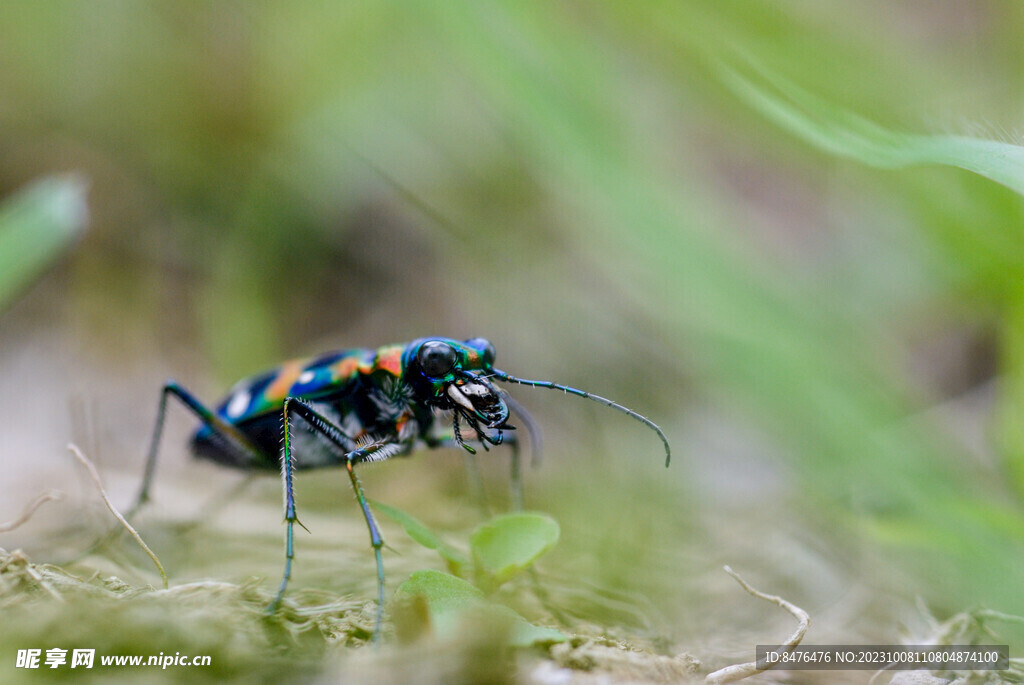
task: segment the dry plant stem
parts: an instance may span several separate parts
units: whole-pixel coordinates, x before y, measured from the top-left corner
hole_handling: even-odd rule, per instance
[[[1024,617],[991,610],[973,610],[960,612],[941,624],[933,617],[922,599],[918,596],[917,601],[918,609],[931,624],[934,632],[922,644],[941,647],[962,643],[974,644],[978,642],[979,632],[982,636],[997,639],[998,636],[985,625],[985,621],[998,621],[1019,624],[1024,624]],[[1024,658],[1009,658],[1009,670],[1002,672],[1010,675],[1010,680],[1000,680],[999,682],[1019,682],[1011,678],[1024,674]],[[986,681],[990,671],[974,671],[966,669],[962,673],[968,674],[955,681],[975,682],[972,678],[976,678],[979,682]],[[888,666],[875,672],[867,685],[873,685],[882,674],[892,673],[892,668]],[[937,674],[937,670],[928,673]]]
[[[15,529],[29,520],[39,506],[48,501],[60,499],[63,497],[63,493],[55,490],[48,490],[38,496],[27,505],[19,517],[9,522],[0,524],[0,533],[8,532]]]
[[[798,620],[799,624],[796,630],[777,653],[783,653],[795,647],[802,641],[809,626],[810,618],[807,612],[793,604],[777,596],[765,594],[752,587],[727,565],[723,569],[736,580],[747,592],[756,597],[773,603],[786,610]],[[734,682],[764,671],[757,668],[757,661],[729,666],[714,672],[706,676],[705,682],[712,685]]]
[[[141,537],[116,508],[108,497],[99,475],[93,464],[80,450],[75,444],[69,443],[68,448],[72,453],[87,469],[108,509],[136,541],[151,559],[157,568],[162,579],[164,589],[168,589],[168,579],[161,563],[158,558]]]
[[[1024,617],[991,610],[980,610],[973,612],[973,613],[976,618],[981,619],[994,620],[1012,623],[1024,624]]]

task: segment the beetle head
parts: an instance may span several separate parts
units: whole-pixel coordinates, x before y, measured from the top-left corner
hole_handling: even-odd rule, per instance
[[[421,396],[426,396],[426,402],[440,409],[453,411],[457,421],[460,416],[479,433],[478,425],[491,429],[508,428],[509,409],[500,392],[488,378],[492,374],[495,352],[490,342],[482,338],[475,338],[462,342],[447,338],[424,338],[415,341],[406,347],[402,359],[404,380]]]
[[[513,426],[508,425],[509,407],[502,393],[489,379],[558,391],[591,400],[622,413],[644,424],[658,435],[665,448],[666,466],[670,464],[671,450],[667,437],[660,427],[648,418],[612,400],[581,390],[550,381],[526,380],[494,368],[494,349],[490,342],[480,337],[461,342],[448,338],[423,338],[408,344],[402,355],[403,379],[422,402],[440,409],[453,411],[454,438],[469,452],[475,452],[462,438],[459,430],[460,418],[472,428],[483,445],[501,443],[503,430],[514,430]],[[517,414],[531,424],[527,414],[517,407]],[[483,429],[497,430],[497,435],[489,434]],[[536,431],[529,425],[531,436]]]

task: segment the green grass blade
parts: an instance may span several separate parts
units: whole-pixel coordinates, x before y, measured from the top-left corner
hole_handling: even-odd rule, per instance
[[[1004,332],[1003,356],[1004,372],[1000,379],[998,408],[996,416],[996,436],[1006,475],[1020,498],[1024,499],[1024,422],[1021,417],[1024,410],[1024,293],[1016,292],[1014,301],[1008,308]]]
[[[686,186],[631,147],[631,121],[626,111],[606,106],[615,90],[616,63],[602,45],[581,33],[555,44],[547,40],[550,23],[536,5],[507,6],[500,19],[430,4],[431,18],[452,38],[449,48],[474,82],[476,90],[516,125],[511,133],[521,154],[551,179],[550,191],[590,220],[575,222],[574,248],[615,255],[600,262],[612,273],[629,275],[616,281],[623,298],[661,323],[665,340],[676,340],[710,382],[707,391],[754,417],[791,447],[814,503],[827,511],[845,507],[861,516],[912,520],[922,529],[956,538],[964,547],[956,558],[942,557],[956,569],[930,578],[935,583],[952,577],[962,581],[951,592],[1015,610],[1024,599],[1017,588],[997,581],[1019,565],[1024,547],[944,505],[966,491],[979,508],[992,494],[971,492],[958,468],[957,448],[906,421],[915,408],[898,373],[866,352],[882,331],[839,293],[820,288],[812,291],[735,245],[729,226],[703,205],[715,195],[701,192],[700,178]],[[813,117],[792,103],[803,95],[766,97],[756,88],[764,113],[828,149],[887,168],[923,163],[956,164],[1015,188],[1023,187],[1013,146],[955,138],[946,141],[897,134],[821,102]],[[1009,528],[1024,526],[1024,515],[1013,511]],[[526,54],[521,46],[529,44],[536,54]]]
[[[16,194],[0,205],[0,308],[4,307],[13,297],[47,269],[82,232],[87,222],[86,187],[84,181],[78,176],[54,176],[36,182]]]
[[[760,85],[740,74],[737,70],[721,65],[719,71],[721,79],[735,94],[774,122],[810,143],[832,154],[851,158],[870,166],[893,169],[919,165],[934,164],[958,167],[988,178],[1024,196],[1024,147],[1003,142],[953,135],[925,135],[902,133],[887,129],[812,94],[785,79],[749,63],[764,83]]]

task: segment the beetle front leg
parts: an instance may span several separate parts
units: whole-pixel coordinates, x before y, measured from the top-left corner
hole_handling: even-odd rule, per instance
[[[513,433],[505,442],[509,444],[511,453],[510,464],[510,489],[512,509],[520,512],[523,508],[523,489],[519,442]]]
[[[377,569],[378,593],[378,605],[375,622],[373,641],[379,643],[383,620],[383,610],[385,602],[385,578],[382,557],[382,550],[384,542],[362,489],[360,482],[354,471],[354,462],[347,454],[346,459],[346,466],[353,488],[367,524],[370,534],[371,545],[374,551]]]
[[[271,613],[277,609],[290,579],[294,552],[293,530],[295,522],[300,524],[296,512],[293,481],[294,463],[294,451],[292,446],[293,414],[301,417],[310,429],[326,438],[345,453],[344,460],[355,493],[368,527],[377,565],[378,593],[378,606],[373,641],[379,641],[383,622],[383,611],[385,596],[385,579],[381,551],[384,541],[354,469],[357,462],[379,460],[391,456],[386,448],[398,447],[397,442],[387,439],[379,440],[357,448],[354,440],[310,405],[299,398],[290,397],[285,400],[283,408],[283,438],[282,475],[284,495],[285,521],[287,525],[285,570],[278,593],[268,609]]]
[[[293,479],[293,455],[291,435],[291,406],[295,398],[287,398],[284,403],[282,413],[283,443],[281,461],[282,479],[284,502],[284,518],[287,526],[285,550],[286,554],[286,561],[281,583],[278,591],[270,605],[266,609],[267,613],[274,613],[279,607],[291,576],[291,572],[294,555],[294,524],[299,523],[296,512]]]

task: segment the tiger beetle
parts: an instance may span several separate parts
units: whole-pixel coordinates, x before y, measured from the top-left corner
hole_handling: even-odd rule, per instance
[[[212,411],[172,380],[163,386],[142,483],[132,513],[148,500],[169,396],[179,399],[202,423],[190,440],[194,456],[241,469],[281,470],[283,484],[286,562],[280,587],[267,612],[277,611],[289,581],[294,557],[293,531],[297,518],[293,478],[294,470],[344,465],[365,520],[376,560],[378,602],[373,641],[379,641],[383,619],[385,581],[381,550],[384,542],[355,470],[355,465],[408,454],[420,444],[430,448],[459,446],[475,454],[461,432],[464,423],[481,446],[511,444],[513,493],[517,506],[520,492],[517,440],[509,421],[511,408],[531,428],[532,420],[494,381],[551,389],[589,399],[626,414],[654,430],[664,445],[668,467],[672,453],[664,432],[651,420],[609,399],[549,381],[525,380],[494,368],[495,348],[485,339],[420,338],[408,344],[331,352],[316,358],[291,361],[265,373],[240,381]],[[309,430],[295,431],[297,420]]]

